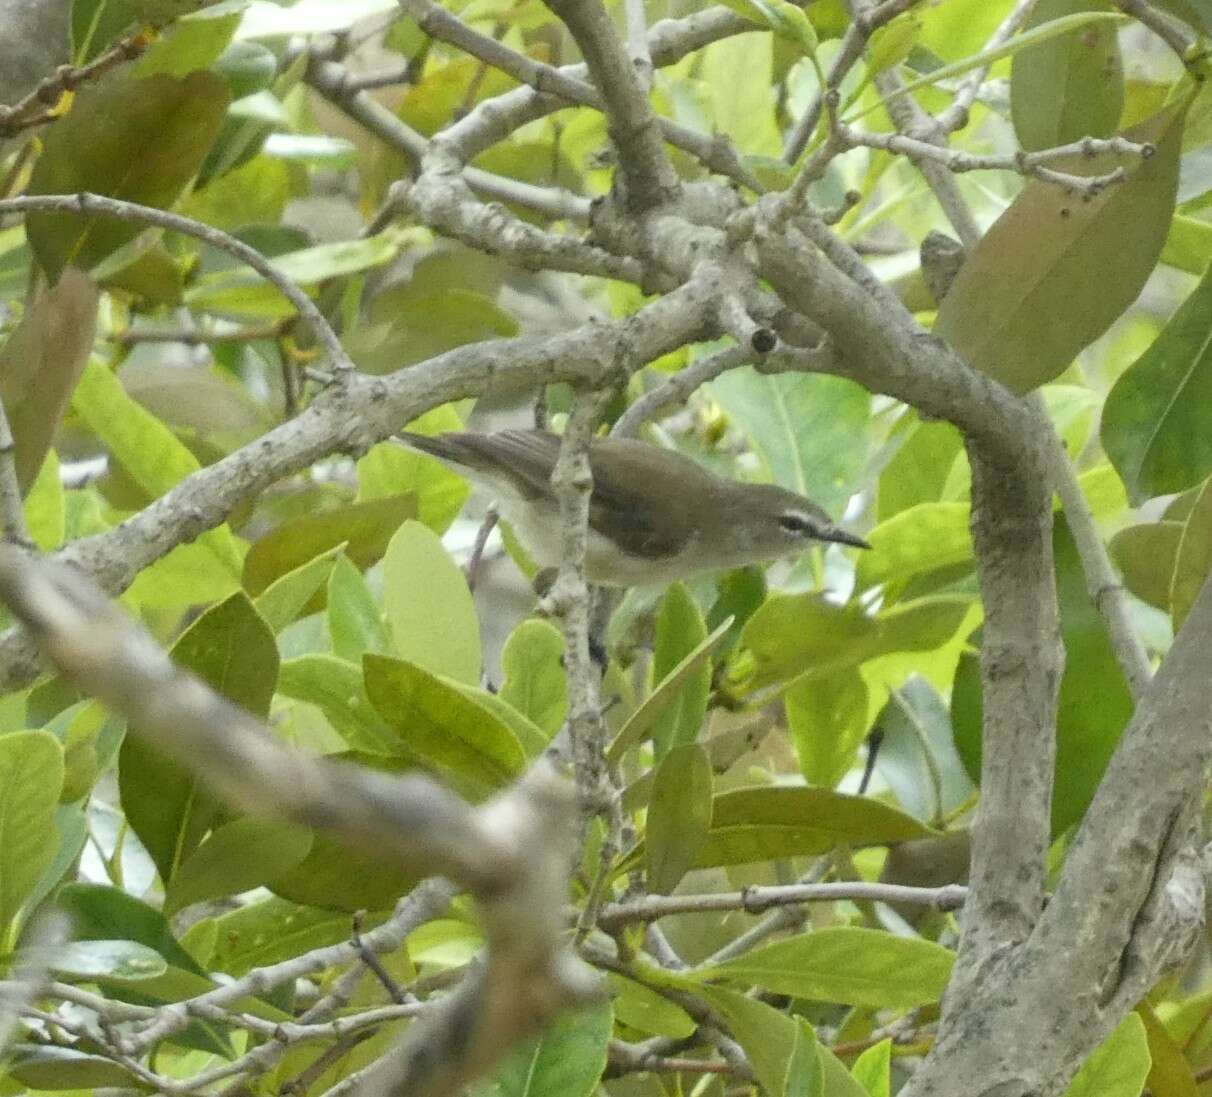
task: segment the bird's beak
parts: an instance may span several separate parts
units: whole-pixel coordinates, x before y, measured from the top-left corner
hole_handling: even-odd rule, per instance
[[[816,535],[822,540],[869,550],[872,546],[864,539],[839,527],[830,527]]]

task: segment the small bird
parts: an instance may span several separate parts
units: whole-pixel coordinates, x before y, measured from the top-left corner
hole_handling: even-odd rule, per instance
[[[593,482],[589,508],[586,574],[591,582],[615,587],[667,583],[708,571],[739,567],[797,553],[816,541],[870,548],[862,538],[836,526],[822,508],[798,494],[773,485],[742,483],[718,477],[683,455],[631,439],[606,437],[593,439],[588,450]],[[493,433],[448,433],[433,438],[405,432],[398,438],[409,446],[444,460],[495,495],[501,513],[536,561],[545,568],[558,566],[561,557],[559,506],[550,481],[561,443],[558,435],[538,430],[510,430]]]

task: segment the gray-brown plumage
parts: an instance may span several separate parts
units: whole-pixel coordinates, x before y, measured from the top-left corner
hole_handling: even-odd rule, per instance
[[[592,581],[618,586],[667,582],[701,572],[759,562],[800,551],[814,540],[868,547],[862,539],[834,526],[826,512],[809,500],[777,486],[739,483],[715,476],[685,456],[631,439],[595,438],[588,452],[594,482],[590,503],[586,571]],[[502,514],[537,561],[546,567],[559,564],[560,542],[558,504],[550,482],[560,445],[560,437],[545,431],[512,430],[486,434],[450,433],[434,438],[405,433],[400,436],[406,444],[450,463],[495,494]]]

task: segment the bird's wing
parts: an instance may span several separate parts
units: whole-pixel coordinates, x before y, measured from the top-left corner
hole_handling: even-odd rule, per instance
[[[559,437],[546,432],[513,430],[490,433],[452,432],[436,437],[424,437],[405,432],[400,435],[411,446],[435,456],[472,469],[499,475],[502,468],[509,469],[517,489],[524,497],[535,498],[551,494],[550,479],[559,448]]]
[[[648,559],[662,559],[678,555],[692,532],[682,521],[671,521],[670,509],[680,510],[690,499],[674,497],[658,489],[669,481],[668,459],[678,456],[632,440],[612,440],[610,450],[594,444],[590,450],[591,467],[594,475],[594,488],[589,517],[589,525],[599,532],[607,532],[622,550],[630,555]]]

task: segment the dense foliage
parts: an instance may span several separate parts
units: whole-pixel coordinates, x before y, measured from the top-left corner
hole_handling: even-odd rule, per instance
[[[562,70],[598,100],[549,82],[523,102],[517,64],[492,62],[485,41],[544,67],[574,64],[585,42],[537,0],[473,0],[448,7],[477,38],[459,49],[426,3],[74,0],[69,67],[8,96],[0,203],[0,385],[30,537],[95,580],[190,671],[293,747],[388,775],[429,773],[474,806],[510,792],[567,726],[579,663],[528,588],[536,567],[506,527],[472,552],[485,504],[457,473],[387,436],[565,421],[581,389],[607,390],[602,427],[691,369],[704,381],[648,408],[640,435],[735,479],[777,483],[812,498],[873,548],[816,547],[799,559],[627,592],[605,631],[601,753],[610,805],[583,794],[565,940],[600,977],[600,994],[478,1070],[477,1094],[639,1097],[659,1091],[886,1097],[913,1076],[932,1047],[962,931],[964,889],[998,651],[981,664],[986,582],[1002,557],[972,536],[973,495],[1012,474],[969,457],[980,424],[869,382],[835,332],[841,363],[766,359],[745,332],[786,330],[741,292],[751,324],[697,322],[648,342],[625,324],[693,282],[661,267],[658,235],[627,254],[596,221],[629,155],[583,70]],[[720,9],[672,1],[608,9],[620,28],[647,14],[653,102],[679,185],[717,180],[738,206],[797,194],[829,237],[1004,396],[1038,394],[1076,480],[1048,535],[1064,668],[1058,671],[1046,878],[1055,885],[1136,704],[1197,600],[1212,556],[1212,91],[1203,78],[1212,7],[1201,0],[1118,6],[1096,0],[887,2],[863,36],[841,0],[737,0]],[[78,674],[37,668],[15,632],[0,649],[0,958],[15,989],[25,968],[50,975],[14,1006],[2,1090],[325,1094],[378,1061],[499,944],[466,893],[395,907],[426,874],[384,842],[353,845],[312,821],[232,806],[182,752],[170,754]],[[1074,1097],[1190,1097],[1212,1080],[1212,995],[1204,937],[1180,969],[1154,978],[1084,1047],[1052,1077]],[[87,192],[169,211],[236,237],[309,296],[361,376],[385,380],[344,420],[341,368],[313,322],[219,238],[79,207],[21,207],[19,198]],[[582,344],[611,323],[619,369],[576,375]],[[943,273],[920,246],[933,229],[964,237],[964,262]],[[905,126],[897,104],[949,118],[942,135]],[[70,942],[38,945],[52,908],[71,915]],[[527,338],[568,349],[562,365],[524,358]],[[1031,1037],[1007,1030],[999,1038],[1029,1060]],[[417,419],[386,423],[377,407],[411,407]],[[858,40],[831,94],[820,86]],[[1136,682],[1122,630],[1146,665]]]

